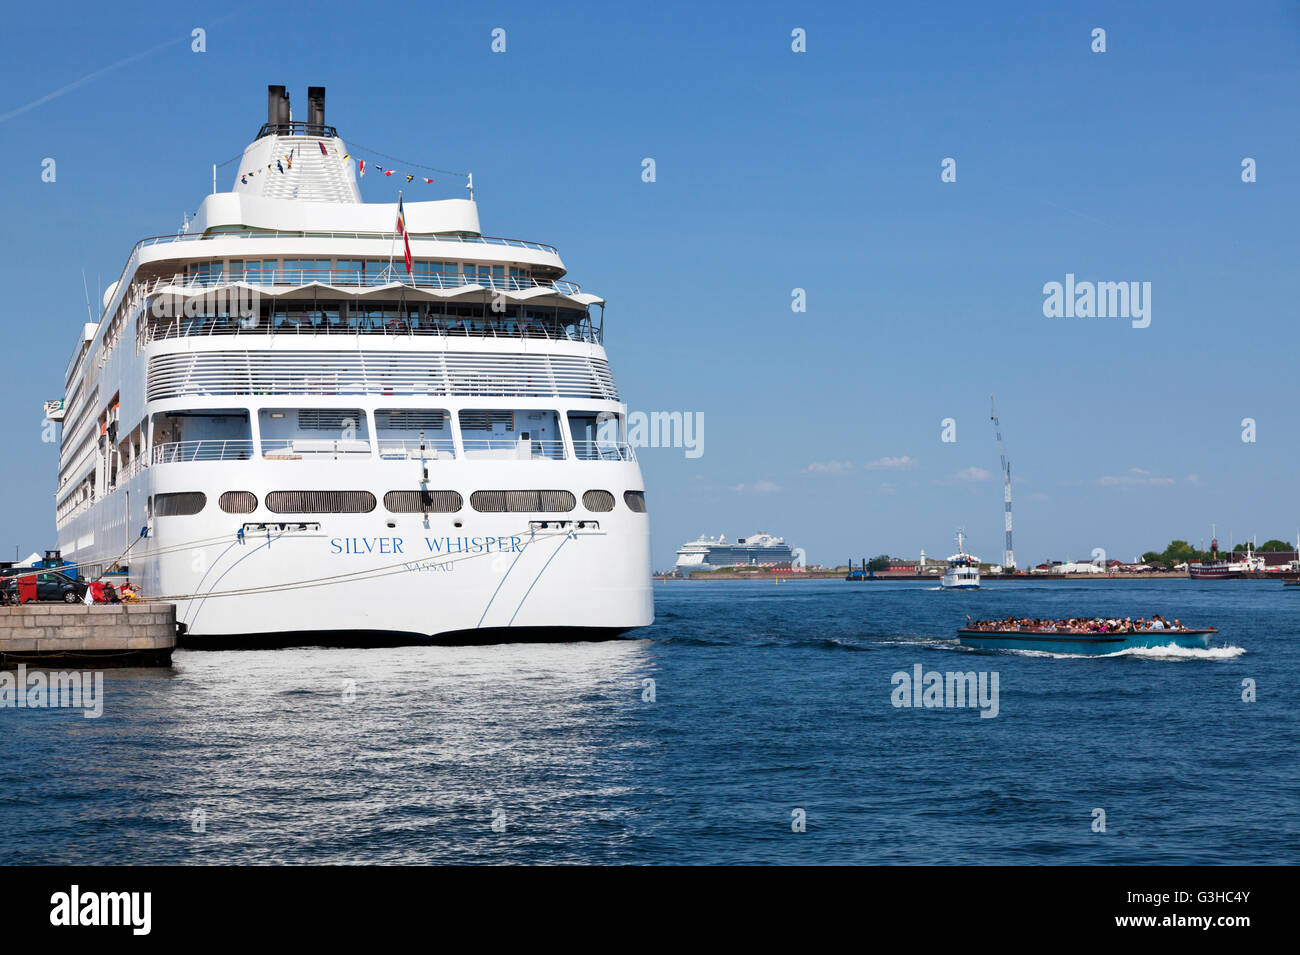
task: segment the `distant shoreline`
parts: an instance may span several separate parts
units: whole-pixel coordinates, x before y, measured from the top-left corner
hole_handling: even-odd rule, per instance
[[[981,577],[981,584],[1003,584],[1044,581],[1092,581],[1183,580],[1191,579],[1186,571],[1175,572],[1074,574],[985,575]],[[710,573],[685,577],[677,577],[665,574],[654,574],[654,580],[664,582],[751,581],[771,581],[790,582],[808,580],[845,580],[845,572],[767,572],[743,574]],[[918,575],[881,572],[870,578],[844,582],[857,584],[892,581],[927,581],[939,585],[939,575]],[[1268,580],[1279,581],[1296,579],[1293,574],[1257,574],[1232,579],[1243,580]]]

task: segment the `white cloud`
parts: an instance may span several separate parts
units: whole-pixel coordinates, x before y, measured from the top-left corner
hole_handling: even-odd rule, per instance
[[[1174,478],[1154,475],[1150,471],[1138,468],[1132,468],[1128,471],[1119,475],[1111,475],[1103,476],[1098,479],[1098,484],[1104,487],[1121,487],[1125,488],[1170,486],[1176,483]]]
[[[831,461],[825,462],[815,462],[804,468],[804,473],[813,473],[835,475],[841,475],[849,473],[853,470],[853,466],[851,462]]]
[[[990,480],[994,476],[987,470],[978,466],[971,466],[954,473],[944,479],[944,483],[976,483]]]
[[[864,466],[869,470],[898,470],[915,468],[918,464],[916,460],[905,455],[900,457],[881,457]]]
[[[763,480],[748,484],[742,483],[730,487],[730,490],[739,493],[770,493],[777,492],[781,490],[780,486],[770,481]]]

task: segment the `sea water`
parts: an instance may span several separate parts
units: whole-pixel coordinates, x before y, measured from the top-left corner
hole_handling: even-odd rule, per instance
[[[1300,839],[1297,770],[1300,590],[1269,581],[1014,582],[966,592],[932,591],[926,583],[829,581],[656,583],[656,624],[615,641],[573,644],[176,652],[173,669],[106,670],[101,718],[58,707],[0,710],[0,863],[1295,863]],[[1096,658],[961,648],[951,638],[966,616],[1152,615],[1221,630],[1210,650],[1155,649]],[[997,713],[939,696],[939,705],[898,705],[898,675],[918,673],[996,675]]]

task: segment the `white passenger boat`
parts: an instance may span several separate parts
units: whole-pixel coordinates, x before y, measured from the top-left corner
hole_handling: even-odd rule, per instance
[[[947,566],[941,580],[941,586],[945,589],[978,589],[980,585],[980,560],[976,557],[965,553],[963,532],[959,531],[956,536],[958,548],[956,553],[948,558]]]
[[[647,625],[654,617],[645,491],[603,345],[603,300],[569,281],[557,249],[543,243],[483,236],[473,196],[422,202],[398,197],[406,177],[380,178],[390,202],[362,203],[356,158],[324,117],[324,88],[310,88],[307,121],[292,120],[284,87],[269,88],[268,118],[239,162],[230,191],[209,194],[184,232],[136,242],[119,280],[104,295],[102,317],[82,330],[67,369],[63,400],[48,403],[63,426],[57,501],[59,547],[92,578],[120,563],[148,597],[174,600],[188,642],[352,639],[359,636],[460,640],[604,636]]]

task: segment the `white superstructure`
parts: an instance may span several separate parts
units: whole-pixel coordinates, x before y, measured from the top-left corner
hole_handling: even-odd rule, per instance
[[[185,232],[137,242],[119,281],[108,289],[100,322],[85,326],[67,369],[57,506],[59,548],[92,578],[119,561],[146,596],[174,600],[190,639],[271,636],[311,639],[358,634],[466,638],[608,634],[647,625],[653,619],[648,521],[641,473],[626,439],[625,414],[603,348],[603,300],[564,280],[565,266],[551,245],[482,236],[473,199],[414,201],[403,177],[390,179],[394,202],[363,204],[346,145],[323,119],[324,89],[311,88],[309,121],[291,122],[283,87],[271,87],[268,121],[239,163],[231,191],[208,196]],[[399,185],[413,264],[408,274],[396,230]]]
[[[946,589],[976,589],[980,587],[980,562],[978,558],[964,552],[964,533],[958,530],[956,537],[958,548],[956,553],[948,558],[947,567],[941,579],[941,586]]]

